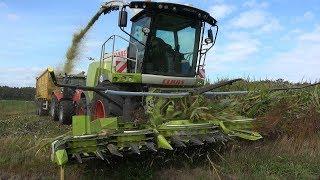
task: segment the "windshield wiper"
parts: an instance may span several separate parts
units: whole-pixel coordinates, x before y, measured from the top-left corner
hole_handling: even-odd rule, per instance
[[[123,32],[138,42],[145,47],[146,47],[146,44],[145,44],[137,39],[129,33],[124,30],[124,28],[120,28]]]

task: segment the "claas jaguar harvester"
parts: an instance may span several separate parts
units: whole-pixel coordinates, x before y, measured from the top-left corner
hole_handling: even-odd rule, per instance
[[[209,143],[215,143],[224,141],[234,136],[249,140],[256,140],[262,138],[259,134],[250,130],[252,120],[248,119],[226,120],[212,119],[206,120],[186,117],[193,105],[186,107],[181,111],[177,109],[192,103],[199,97],[220,94],[211,90],[236,82],[240,79],[205,85],[204,65],[206,55],[215,42],[218,30],[217,21],[206,12],[193,7],[179,4],[157,2],[133,1],[128,4],[116,1],[112,1],[102,5],[100,10],[101,14],[107,14],[116,10],[120,11],[118,25],[126,36],[112,35],[102,45],[100,61],[94,62],[89,65],[85,87],[58,83],[51,69],[51,78],[57,86],[83,90],[86,102],[82,108],[84,113],[73,117],[71,133],[57,138],[52,144],[52,160],[59,165],[65,165],[71,158],[81,163],[85,159],[94,157],[105,160],[113,156],[124,156],[128,154],[138,154],[148,151],[173,150],[178,147],[199,146]],[[131,33],[127,29],[128,9],[141,10],[131,18]]]

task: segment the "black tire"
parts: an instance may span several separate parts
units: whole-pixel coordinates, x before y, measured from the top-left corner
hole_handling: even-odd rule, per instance
[[[128,114],[123,114],[124,107],[124,103],[125,99],[121,96],[117,95],[106,95],[101,92],[101,94],[95,93],[94,92],[93,102],[91,107],[91,111],[93,119],[97,119],[96,106],[97,102],[101,102],[105,108],[104,109],[104,117],[107,117],[122,116],[127,120],[135,121],[137,118],[140,119],[145,116],[145,112],[141,113],[141,109],[143,109],[143,104],[142,106],[143,98],[139,97],[132,97],[130,98],[131,102],[126,108]],[[110,90],[121,91],[141,91],[141,89],[137,86],[123,86],[111,83],[107,81],[102,83],[97,86],[98,87],[106,87]],[[97,118],[101,118],[103,117],[99,117]]]
[[[87,109],[88,111],[88,109],[87,105],[86,100],[85,98],[81,98],[79,102],[78,102],[76,106],[75,113],[77,115],[87,115],[88,113]]]
[[[40,116],[46,116],[47,114],[47,110],[45,110],[43,109],[43,105],[45,101],[44,100],[40,100],[39,102],[38,100],[38,107],[37,114]]]
[[[58,111],[59,103],[56,97],[54,96],[53,95],[51,100],[50,107],[50,116],[52,120],[57,121],[59,120],[58,115]]]
[[[40,116],[44,116],[44,113],[42,107],[39,107],[37,110],[37,115]]]
[[[115,105],[119,107],[121,109],[123,108],[124,100],[125,99],[121,96],[117,95],[105,95],[108,97],[104,99],[109,99],[107,100],[111,102],[110,103]],[[121,89],[121,87],[111,83],[107,81],[101,83],[96,87],[106,87],[110,90],[112,90],[119,91],[124,89]],[[99,96],[101,97],[102,96],[98,95]],[[97,95],[96,92],[95,94]]]
[[[91,108],[91,112],[93,119],[102,118],[102,115],[100,118],[98,114],[102,114],[101,113],[97,113],[97,104],[102,103],[104,107],[104,117],[111,117],[118,116],[122,116],[123,110],[122,111],[123,107],[124,100],[121,96],[113,95],[106,95],[106,97],[104,97],[100,94],[96,93],[94,93],[94,95]],[[106,87],[111,90],[120,90],[120,88],[115,85],[110,83],[111,82],[102,82],[96,87]]]
[[[72,101],[64,100],[59,103],[59,113],[58,117],[60,124],[69,125],[72,123],[72,117],[74,114],[74,106]]]
[[[49,113],[41,107],[38,109],[38,115],[41,116],[45,116]]]

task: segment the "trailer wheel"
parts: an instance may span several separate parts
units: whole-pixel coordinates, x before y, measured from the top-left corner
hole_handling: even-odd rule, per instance
[[[43,100],[39,100],[38,103],[37,115],[42,116],[48,115],[47,114],[47,110],[43,109],[43,104],[46,102]]]
[[[39,107],[37,111],[37,115],[41,116],[45,116],[45,113],[43,109],[41,108],[43,107]]]
[[[74,113],[74,106],[72,101],[64,100],[59,103],[59,113],[58,117],[60,124],[70,125],[72,122],[72,117]]]
[[[77,103],[76,108],[76,115],[85,115],[89,114],[87,112],[87,107],[86,100],[85,98],[81,98],[79,102]]]
[[[58,106],[59,108],[58,103],[59,105],[57,98],[54,96],[53,95],[51,100],[50,107],[50,115],[52,119],[52,120],[57,121],[59,120],[58,115]]]

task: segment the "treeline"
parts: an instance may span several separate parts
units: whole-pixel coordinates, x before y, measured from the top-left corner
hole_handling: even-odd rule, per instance
[[[23,100],[30,101],[34,100],[35,94],[35,88],[31,87],[22,87],[20,88],[16,87],[0,86],[0,100]]]

